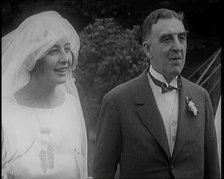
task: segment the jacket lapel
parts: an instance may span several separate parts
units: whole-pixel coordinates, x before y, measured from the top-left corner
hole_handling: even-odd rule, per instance
[[[188,113],[187,108],[186,100],[186,96],[191,96],[190,90],[188,90],[188,88],[185,82],[185,80],[182,80],[183,87],[179,90],[179,104],[178,121],[178,125],[177,129],[176,140],[174,149],[172,157],[172,160],[175,160],[178,155],[181,151],[189,134],[190,130],[191,132],[191,127],[189,121],[191,121],[191,116],[186,113]]]
[[[167,137],[165,127],[160,113],[157,105],[151,88],[148,79],[147,75],[148,69],[143,72],[143,73],[139,78],[139,84],[137,84],[139,88],[138,92],[136,96],[135,100],[137,104],[141,104],[137,109],[138,115],[139,113],[140,118],[150,133],[155,139],[164,151],[168,157],[169,158],[170,158],[170,154]]]

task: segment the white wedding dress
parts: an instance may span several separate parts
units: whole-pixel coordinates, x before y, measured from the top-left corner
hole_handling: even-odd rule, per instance
[[[34,108],[18,104],[13,97],[4,99],[2,110],[2,177],[8,178],[21,179],[82,179],[87,177],[87,143],[85,123],[80,111],[79,102],[72,95],[66,94],[66,99],[62,105],[50,109],[48,108]],[[43,171],[39,154],[41,150],[50,145],[53,149],[52,167],[45,167]],[[50,134],[45,134],[41,135],[40,128],[46,126],[51,129]]]

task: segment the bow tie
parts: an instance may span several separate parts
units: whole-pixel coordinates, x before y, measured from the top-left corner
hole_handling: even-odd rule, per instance
[[[177,81],[177,88],[170,85],[167,87],[167,85],[165,83],[158,80],[152,76],[150,72],[149,73],[149,74],[151,78],[155,85],[159,86],[159,88],[160,86],[162,90],[162,94],[173,90],[178,90],[182,87],[182,83],[180,77],[181,76],[178,76]]]

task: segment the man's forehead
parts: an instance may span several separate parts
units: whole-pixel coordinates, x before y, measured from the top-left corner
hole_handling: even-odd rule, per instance
[[[183,22],[176,18],[167,18],[169,19],[165,18],[167,19],[159,19],[156,24],[154,24],[152,25],[152,29],[151,34],[157,33],[160,34],[175,34],[184,33],[186,32],[184,27]]]

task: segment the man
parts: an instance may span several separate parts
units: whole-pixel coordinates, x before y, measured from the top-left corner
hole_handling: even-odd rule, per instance
[[[145,53],[150,60],[150,66],[139,77],[120,85],[104,96],[98,127],[96,149],[94,164],[94,172],[93,176],[96,178],[113,178],[118,164],[120,164],[120,178],[216,178],[220,177],[217,151],[216,133],[214,125],[214,119],[211,102],[208,94],[206,90],[180,76],[185,63],[186,51],[187,44],[186,39],[187,34],[182,21],[183,16],[171,10],[165,9],[158,9],[150,14],[145,20],[143,26],[143,45]]]

